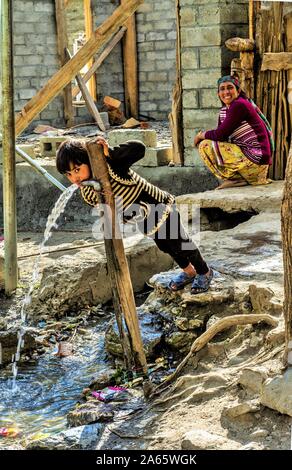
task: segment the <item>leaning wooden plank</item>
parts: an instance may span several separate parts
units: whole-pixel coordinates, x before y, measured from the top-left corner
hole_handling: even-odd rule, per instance
[[[278,71],[283,70],[287,70],[292,69],[292,52],[276,52],[274,53],[264,53],[263,58],[261,69],[261,71],[270,70]]]
[[[123,53],[124,75],[125,108],[126,117],[133,117],[138,119],[138,76],[137,53],[136,21],[135,15],[133,15],[126,21],[127,30],[123,39]],[[126,5],[127,0],[120,0],[122,6]]]
[[[119,6],[113,13],[100,27],[96,29],[93,35],[71,60],[66,64],[57,72],[53,76],[47,83],[23,108],[16,118],[16,135],[19,135],[30,123],[46,106],[50,102],[56,97],[59,93],[82,68],[88,61],[128,19],[136,10],[142,4],[144,0],[128,0],[127,4]]]
[[[61,67],[67,62],[65,51],[66,47],[68,47],[68,41],[66,21],[65,4],[65,0],[55,0],[55,14],[56,18],[57,34],[58,52]],[[72,92],[71,81],[66,86],[63,91],[64,107],[64,115],[65,123],[66,127],[72,127],[74,123],[74,117],[72,101]]]
[[[78,85],[83,97],[87,107],[90,113],[96,122],[100,129],[104,132],[105,132],[105,127],[98,110],[97,109],[94,101],[91,95],[89,90],[86,85],[80,73],[78,73],[77,75],[76,73],[76,78]],[[66,52],[69,59],[71,59],[70,51],[66,48]]]
[[[102,190],[102,197],[104,204],[103,208],[104,212],[105,238],[105,245],[110,278],[112,286],[113,296],[117,299],[116,304],[119,305],[124,316],[130,338],[131,347],[137,371],[141,370],[147,377],[147,365],[138,318],[128,264],[125,252],[116,212],[115,201],[112,191],[109,179],[107,166],[102,147],[96,144],[95,140],[91,140],[86,146],[89,156],[93,177],[100,182]]]
[[[87,83],[87,82],[94,73],[101,65],[105,59],[110,53],[115,46],[120,40],[123,36],[127,28],[123,26],[113,37],[112,39],[103,51],[83,77],[84,82]],[[80,91],[78,86],[75,86],[72,91],[72,93],[73,99]]]
[[[85,29],[85,35],[87,40],[91,37],[93,32],[92,11],[91,4],[91,0],[83,0],[84,4]],[[94,75],[93,75],[89,82],[89,88],[90,94],[95,101],[96,101],[96,80]],[[92,66],[93,62],[93,58],[91,58],[87,65],[89,69]]]

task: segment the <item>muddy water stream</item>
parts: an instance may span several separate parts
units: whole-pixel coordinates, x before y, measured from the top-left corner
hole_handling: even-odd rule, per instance
[[[12,386],[11,369],[0,372],[0,427],[12,427],[19,429],[19,434],[15,437],[0,437],[0,449],[20,443],[24,443],[27,439],[35,438],[42,434],[46,435],[64,430],[66,426],[66,414],[72,409],[80,398],[83,388],[88,386],[93,375],[105,368],[104,333],[108,323],[103,319],[98,321],[98,324],[88,325],[88,334],[77,335],[74,340],[74,355],[62,358],[55,356],[56,349],[55,345],[36,361],[19,365],[17,381],[17,389],[13,391]]]

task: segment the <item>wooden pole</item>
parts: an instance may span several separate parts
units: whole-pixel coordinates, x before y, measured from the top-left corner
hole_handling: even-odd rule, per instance
[[[285,330],[285,343],[284,364],[292,367],[292,291],[292,221],[291,216],[292,210],[292,140],[286,170],[284,190],[281,211],[282,238],[283,246],[284,276],[284,308]]]
[[[100,27],[96,29],[92,36],[70,61],[65,64],[59,71],[55,73],[47,83],[24,107],[17,116],[16,121],[16,135],[19,135],[29,124],[47,105],[51,101],[56,97],[59,93],[76,75],[88,61],[128,19],[136,10],[142,4],[144,0],[127,0],[126,4],[118,7],[109,18],[106,19]]]
[[[62,66],[67,62],[65,50],[68,46],[68,41],[66,20],[66,16],[64,0],[55,0],[55,11],[57,31],[58,52],[59,56],[60,64]],[[66,127],[72,127],[74,123],[74,115],[72,101],[72,91],[71,82],[69,82],[63,90],[64,108],[64,115],[65,123]]]
[[[118,222],[116,216],[115,201],[112,192],[108,174],[108,170],[102,147],[93,140],[85,144],[89,155],[93,177],[100,182],[104,196],[105,245],[110,276],[114,296],[117,295],[117,304],[121,307],[125,320],[129,335],[130,343],[135,365],[138,370],[142,370],[145,375],[147,375],[147,364],[141,336],[135,302],[129,270]]]
[[[105,132],[105,127],[100,115],[100,114],[88,89],[80,73],[76,74],[76,80],[83,97],[86,104],[87,108],[97,124],[102,131]],[[66,53],[69,59],[71,59],[71,55],[68,49],[66,49]]]
[[[181,65],[181,48],[180,25],[180,0],[176,0],[176,29],[177,33],[176,50],[176,80],[175,84],[173,88],[172,103],[172,110],[169,116],[169,120],[172,136],[172,145],[173,159],[174,163],[177,163],[183,165],[184,163],[184,151],[183,138],[182,95],[182,88]]]
[[[104,50],[100,55],[94,62],[90,68],[85,74],[82,78],[85,83],[87,82],[94,73],[101,65],[105,59],[110,53],[115,46],[120,40],[123,36],[127,28],[123,26],[113,37]],[[74,98],[80,91],[78,86],[75,86],[72,91],[72,97]]]
[[[2,95],[3,117],[3,190],[4,222],[5,256],[4,270],[5,290],[6,294],[10,295],[17,288],[17,231],[16,208],[16,182],[15,159],[14,107],[13,56],[13,27],[12,2],[8,0],[2,0],[1,23],[2,67]]]
[[[253,41],[254,35],[254,30],[253,26],[254,20],[254,4],[253,0],[249,0],[249,39],[252,39]]]
[[[93,33],[92,12],[91,4],[91,0],[84,0],[84,6],[85,28],[85,35],[87,40],[91,37]],[[94,75],[90,78],[89,83],[89,88],[90,94],[95,102],[96,100],[96,80]],[[88,63],[89,68],[91,67],[93,62],[93,58],[92,57]]]
[[[135,14],[133,14],[124,25],[128,28],[123,39],[123,53],[124,75],[125,108],[125,113],[127,117],[133,117],[138,120],[138,76],[137,53],[136,21]],[[126,6],[127,0],[121,0],[121,6]]]

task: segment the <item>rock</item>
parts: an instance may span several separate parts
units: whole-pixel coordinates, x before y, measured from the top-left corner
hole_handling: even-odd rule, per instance
[[[101,403],[88,402],[80,405],[75,409],[67,414],[67,422],[69,427],[75,427],[87,424],[92,424],[98,422],[107,422],[112,421],[114,416],[114,412],[111,406]]]
[[[4,318],[0,318],[0,331],[4,331],[7,330],[7,320]]]
[[[259,443],[255,442],[250,442],[246,444],[239,449],[240,450],[259,450],[263,449],[263,445],[262,447]]]
[[[110,385],[115,385],[116,381],[115,379],[116,371],[116,370],[111,368],[107,368],[102,370],[96,374],[91,378],[90,387],[96,390],[99,390],[104,388]]]
[[[280,325],[276,328],[275,328],[268,332],[268,333],[266,337],[266,341],[271,344],[275,345],[275,344],[279,343],[283,344],[285,341],[285,329],[283,325]]]
[[[100,438],[103,427],[100,423],[86,425],[77,427],[51,435],[51,436],[31,442],[26,447],[27,450],[41,450],[45,449],[52,450],[94,450]]]
[[[173,333],[166,337],[165,338],[165,342],[173,349],[179,351],[184,352],[185,350],[190,348],[193,342],[197,337],[197,334],[193,332],[182,332],[178,331]]]
[[[259,287],[253,284],[249,286],[249,290],[250,300],[255,314],[256,313],[267,313],[270,309],[270,301],[271,299],[274,295],[274,293],[271,289],[267,288]]]
[[[259,429],[257,430],[252,433],[251,433],[250,437],[255,439],[260,438],[264,438],[268,436],[269,435],[269,431],[264,429]]]
[[[260,397],[260,401],[263,405],[287,415],[292,416],[292,399],[291,401],[292,393],[292,368],[290,368],[285,371],[283,375],[279,375],[273,378],[269,378],[263,383],[261,392]]]
[[[154,356],[154,350],[159,343],[161,342],[163,333],[160,323],[158,320],[158,315],[153,314],[148,312],[149,311],[144,311],[142,307],[138,307],[137,312],[141,331],[142,339],[145,351],[146,357],[150,358]],[[122,348],[119,337],[116,322],[114,321],[109,327],[106,333],[105,338],[105,345],[107,352],[115,356],[121,357],[123,355]]]
[[[226,438],[200,429],[196,429],[188,432],[182,437],[181,444],[181,449],[188,450],[214,450],[219,449],[226,442]]]
[[[262,338],[258,336],[259,335],[255,332],[252,332],[250,336],[250,340],[249,343],[250,347],[255,348],[262,344]]]
[[[238,383],[247,388],[257,393],[260,393],[262,386],[263,382],[267,379],[267,374],[266,370],[262,367],[258,366],[259,367],[247,367],[243,369],[240,376],[239,375]]]
[[[0,365],[4,365],[9,363],[12,361],[12,357],[16,352],[18,341],[18,336],[20,329],[15,327],[5,331],[0,331],[0,342],[2,354],[1,361]],[[33,328],[25,328],[25,332],[23,338],[24,342],[21,351],[24,354],[31,352],[39,347],[36,341],[36,338],[39,332]]]
[[[222,414],[227,417],[230,418],[235,418],[242,415],[249,413],[254,413],[260,410],[260,405],[257,400],[253,400],[248,402],[239,403],[235,405],[230,405],[223,408],[223,410]]]

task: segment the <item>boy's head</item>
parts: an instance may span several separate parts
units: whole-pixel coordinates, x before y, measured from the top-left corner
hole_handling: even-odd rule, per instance
[[[69,140],[65,141],[59,146],[56,157],[56,166],[58,171],[66,176],[72,184],[76,184],[79,186],[82,181],[91,180],[91,170],[90,166],[89,157],[85,145],[82,141],[74,140]]]

